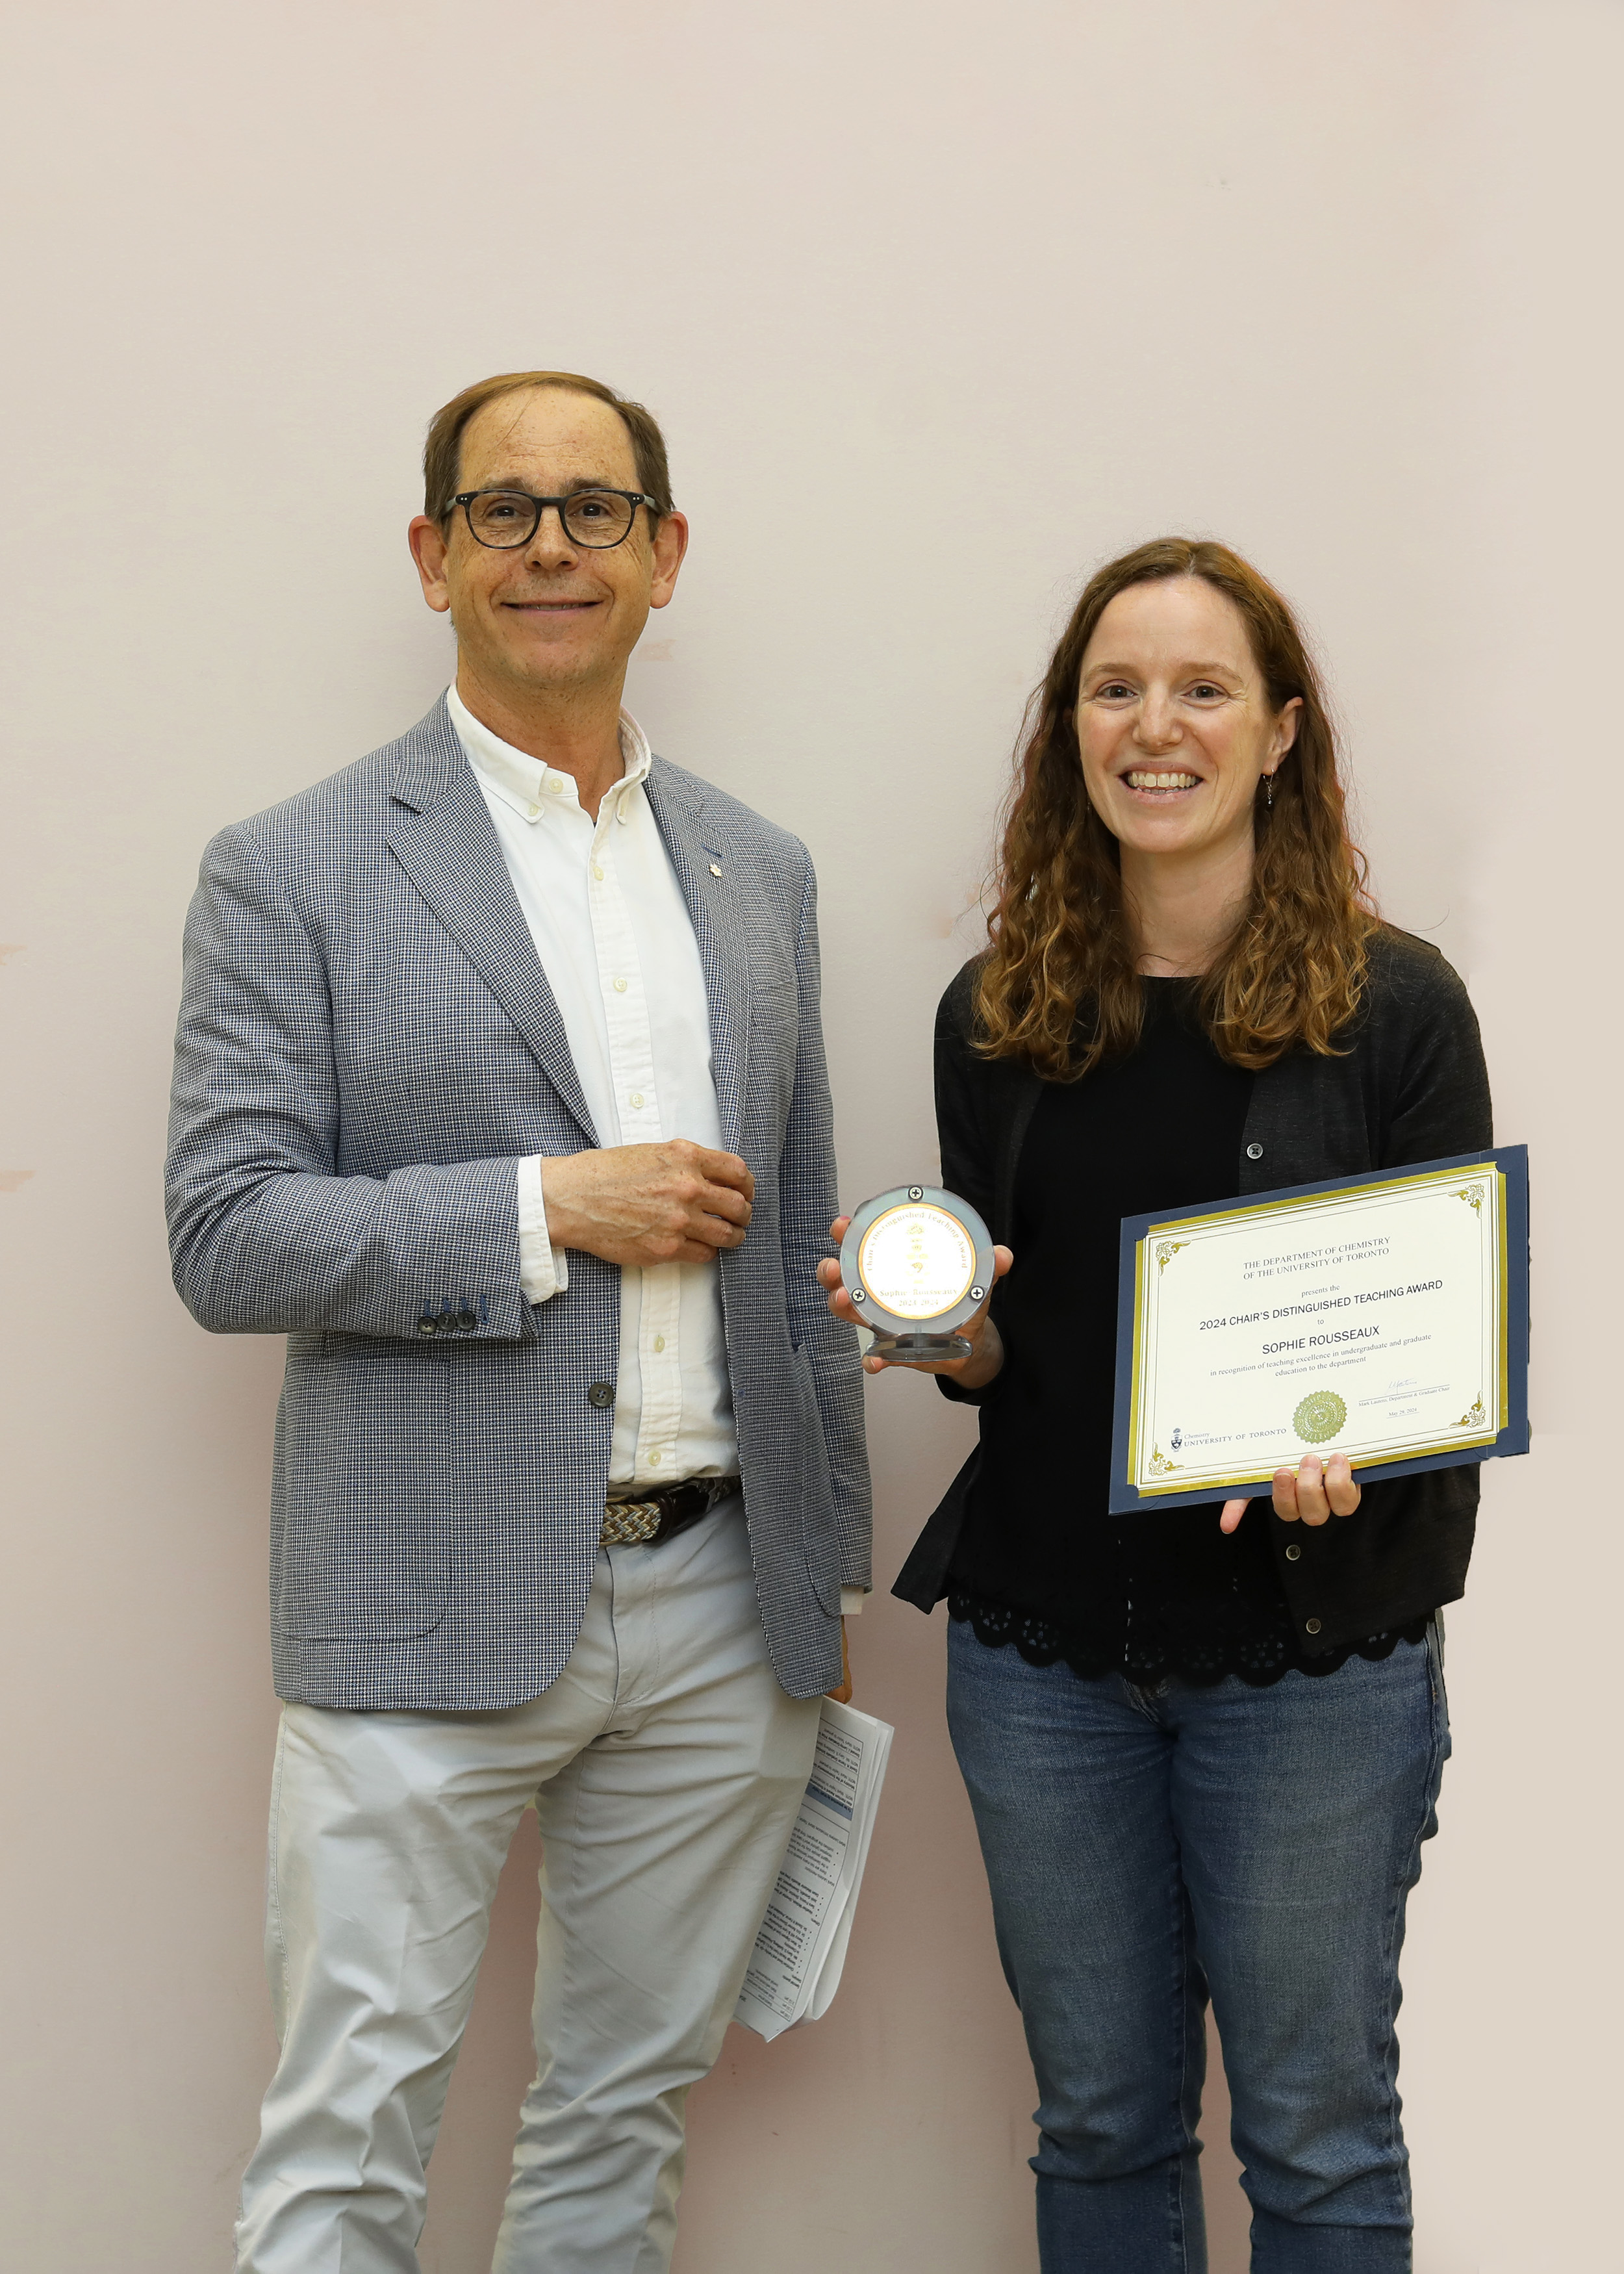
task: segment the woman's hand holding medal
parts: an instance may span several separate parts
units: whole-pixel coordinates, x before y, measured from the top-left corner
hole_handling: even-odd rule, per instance
[[[944,1374],[968,1389],[984,1387],[996,1376],[1004,1364],[1004,1347],[996,1327],[989,1316],[991,1290],[974,1314],[955,1328],[956,1334],[972,1345],[968,1355],[955,1359],[936,1361],[896,1360],[869,1353],[861,1360],[865,1370],[872,1374],[900,1364],[911,1371]],[[817,1265],[817,1277],[827,1291],[829,1310],[836,1317],[858,1328],[870,1325],[854,1307],[843,1283],[839,1262],[831,1257]],[[1013,1263],[1012,1251],[1001,1245],[994,1247],[994,1281],[1005,1276]],[[844,1241],[852,1219],[846,1215],[836,1218],[830,1227],[830,1237],[838,1246]]]

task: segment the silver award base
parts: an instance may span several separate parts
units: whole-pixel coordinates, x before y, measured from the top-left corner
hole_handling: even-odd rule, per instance
[[[957,1334],[936,1334],[912,1332],[897,1335],[876,1333],[868,1354],[896,1363],[916,1364],[955,1361],[971,1356],[974,1346],[966,1337]]]

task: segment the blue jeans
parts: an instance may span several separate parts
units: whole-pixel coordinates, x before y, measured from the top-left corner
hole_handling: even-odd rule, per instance
[[[1043,2274],[1206,2274],[1197,2139],[1209,1988],[1231,2090],[1234,2143],[1252,2209],[1253,2274],[1406,2274],[1411,2264],[1410,2188],[1396,2087],[1398,1968],[1406,1899],[1431,1833],[1448,1736],[1438,1631],[1375,1662],[1355,1657],[1327,1677],[1291,1671],[1272,1687],[1250,1688],[1233,1676],[1206,1689],[1174,1678],[1152,1690],[1034,1665],[953,1621],[949,1652],[949,1725],[976,1818],[1005,1974],[1019,2006],[1040,2089],[1037,2225]]]

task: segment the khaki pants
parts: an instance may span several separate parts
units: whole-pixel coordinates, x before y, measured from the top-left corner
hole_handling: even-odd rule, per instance
[[[553,1688],[525,1706],[495,1713],[344,1713],[293,1704],[283,1713],[273,1788],[267,1949],[282,2051],[244,2185],[237,2240],[239,2274],[410,2274],[425,2210],[425,2169],[472,1997],[497,1879],[523,1806],[535,1803],[545,1848],[534,2021],[538,2075],[525,2098],[495,2274],[665,2274],[673,2245],[687,2091],[715,2062],[809,1771],[820,1707],[786,1697],[771,1673],[757,1609],[741,1503],[736,1497],[662,1547],[602,1549],[577,1646]]]

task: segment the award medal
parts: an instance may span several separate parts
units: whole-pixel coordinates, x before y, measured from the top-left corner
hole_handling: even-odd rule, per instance
[[[862,1204],[850,1221],[840,1254],[841,1278],[858,1316],[875,1332],[874,1354],[901,1362],[948,1361],[968,1355],[972,1345],[956,1330],[980,1309],[994,1281],[991,1237],[978,1213],[961,1199],[938,1188],[914,1186],[892,1189]]]

